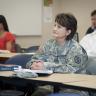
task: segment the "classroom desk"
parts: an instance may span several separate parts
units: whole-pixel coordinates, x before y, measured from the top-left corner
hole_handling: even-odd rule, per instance
[[[65,84],[72,86],[83,87],[81,88],[85,87],[83,88],[96,89],[96,76],[92,76],[91,79],[89,76],[88,79],[86,77],[87,80],[80,81],[76,82],[69,82]],[[96,90],[95,90],[95,91],[96,91]]]
[[[0,60],[1,62],[5,62],[5,61],[13,56],[23,54],[30,55],[34,55],[36,53],[0,53]]]
[[[0,59],[1,57],[4,58],[9,58],[16,55],[21,54],[19,53],[0,53]]]
[[[16,55],[23,54],[30,55],[34,55],[36,53],[0,53],[0,58],[9,58]]]
[[[72,82],[70,83],[75,82],[87,81],[94,80],[95,82],[96,76],[95,75],[91,75],[77,74],[64,74],[54,73],[48,76],[40,76],[36,78],[25,78],[31,80],[35,80],[39,81],[37,80],[42,81],[54,82],[61,83],[68,83]],[[13,74],[14,74],[14,71],[0,71],[0,76],[9,77]]]
[[[20,53],[0,53],[0,60],[1,62],[5,62],[7,59],[11,57],[19,54]]]
[[[18,82],[22,82],[23,81],[24,83],[33,84],[43,84],[47,85],[45,84],[56,86],[58,86],[57,89],[60,85],[60,87],[71,88],[81,90],[88,90],[86,91],[95,90],[96,92],[96,77],[95,75],[91,75],[77,74],[61,74],[55,73],[51,75],[42,77],[32,78],[19,78],[9,77],[15,72],[9,71],[3,71],[1,72],[0,73],[0,79],[3,80],[4,80],[4,79],[13,81],[14,83],[20,81]],[[8,79],[9,78],[11,79]]]

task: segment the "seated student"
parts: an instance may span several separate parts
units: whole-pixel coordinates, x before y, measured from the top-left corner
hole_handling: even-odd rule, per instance
[[[88,28],[86,34],[89,34],[95,31],[96,29],[96,10],[93,10],[91,14],[91,21],[92,25]]]
[[[55,22],[53,30],[53,39],[48,40],[40,49],[40,52],[34,55],[31,60],[27,63],[26,67],[32,69],[40,70],[49,69],[54,71],[55,72],[65,73],[64,72],[74,73],[86,66],[85,64],[87,63],[85,63],[87,60],[87,56],[86,52],[82,49],[82,47],[77,43],[78,42],[72,39],[75,33],[76,33],[77,27],[77,22],[76,18],[71,14],[61,13],[57,15],[55,19]],[[81,71],[83,71],[82,69]],[[33,94],[32,96],[34,96]]]
[[[40,52],[33,56],[31,60],[26,64],[27,68],[36,69],[50,69],[54,71],[55,72],[75,72],[81,68],[83,66],[81,65],[86,66],[82,64],[85,64],[87,56],[82,49],[82,48],[77,42],[72,39],[76,31],[77,27],[77,22],[74,16],[70,14],[66,14],[62,13],[56,16],[55,22],[53,30],[53,35],[54,39],[52,39],[48,40],[40,50]],[[40,60],[40,62],[37,61]]]
[[[86,51],[89,57],[90,56],[95,56],[96,58],[96,44],[94,43],[96,40],[96,29],[94,32],[83,37],[81,41],[80,42],[80,43]]]
[[[10,32],[9,31],[9,30],[6,19],[5,18],[3,15],[0,15],[0,50],[2,50],[5,52],[9,52],[7,51],[11,52],[15,52],[14,46],[15,42],[15,36]],[[5,50],[6,51],[4,51],[4,50]]]

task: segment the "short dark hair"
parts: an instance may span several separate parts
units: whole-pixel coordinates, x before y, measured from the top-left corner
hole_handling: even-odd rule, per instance
[[[96,15],[96,10],[94,10],[91,12],[91,16],[92,16]]]
[[[9,32],[8,24],[7,23],[6,18],[2,15],[0,15],[0,23],[2,23],[4,27],[4,30]]]
[[[67,13],[61,13],[57,15],[55,19],[55,23],[56,22],[62,26],[67,28],[67,30],[71,30],[71,33],[67,36],[66,40],[71,40],[76,32],[77,30],[77,21],[75,17],[71,14]]]

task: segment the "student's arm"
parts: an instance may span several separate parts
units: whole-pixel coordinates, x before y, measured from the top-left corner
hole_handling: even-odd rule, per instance
[[[12,41],[8,41],[6,44],[6,50],[10,51],[11,52],[13,48],[14,45]]]
[[[31,68],[31,67],[35,61],[35,64],[39,59],[39,61],[43,60],[41,61],[46,62],[47,58],[45,55],[46,53],[50,48],[50,44],[48,43],[51,41],[47,41],[43,46],[40,46],[38,52],[34,55],[32,57],[30,61],[26,64],[26,68]]]
[[[15,42],[15,36],[9,32],[7,32],[6,37],[6,50],[11,51],[9,52],[14,52],[15,50],[15,46],[14,48]]]

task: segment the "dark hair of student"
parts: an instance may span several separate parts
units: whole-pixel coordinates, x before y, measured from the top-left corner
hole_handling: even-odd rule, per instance
[[[66,40],[71,40],[76,32],[77,28],[77,21],[75,17],[71,14],[63,13],[61,13],[57,15],[55,19],[55,23],[56,22],[62,26],[67,28],[67,30],[71,30],[71,33],[67,36]]]
[[[2,15],[0,15],[0,23],[2,23],[4,27],[4,30],[9,32],[8,24],[7,23],[6,18]]]
[[[91,14],[91,16],[92,16],[96,15],[96,10],[93,10]]]

